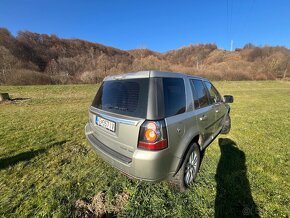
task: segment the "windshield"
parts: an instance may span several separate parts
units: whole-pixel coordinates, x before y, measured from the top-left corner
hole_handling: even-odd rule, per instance
[[[149,78],[143,78],[141,79],[115,80],[111,81],[106,81],[102,84],[97,93],[93,101],[92,106],[103,110],[119,114],[135,117],[146,118],[147,108],[148,94]]]

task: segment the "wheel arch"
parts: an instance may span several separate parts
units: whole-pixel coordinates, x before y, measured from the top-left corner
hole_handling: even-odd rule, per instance
[[[187,154],[189,150],[191,145],[194,143],[196,143],[197,144],[200,151],[202,151],[202,149],[199,142],[200,138],[200,134],[197,134],[197,136],[196,134],[188,144],[182,155],[181,159],[180,160],[177,168],[173,176],[175,176],[178,172],[180,169]]]

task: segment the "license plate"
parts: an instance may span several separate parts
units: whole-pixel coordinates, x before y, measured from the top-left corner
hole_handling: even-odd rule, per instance
[[[96,120],[96,124],[105,128],[113,132],[115,132],[115,122],[110,121],[101,117],[98,117],[97,115]]]

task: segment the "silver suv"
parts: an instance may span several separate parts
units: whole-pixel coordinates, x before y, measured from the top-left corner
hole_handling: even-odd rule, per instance
[[[130,177],[148,181],[159,181],[165,179],[170,179],[172,183],[182,191],[188,187],[196,177],[206,147],[212,142],[219,133],[228,133],[231,125],[229,103],[233,102],[233,96],[221,96],[211,82],[206,79],[185,74],[153,71],[143,71],[121,75],[106,77],[98,91],[89,110],[89,121],[84,129],[87,139],[96,151],[104,160]]]

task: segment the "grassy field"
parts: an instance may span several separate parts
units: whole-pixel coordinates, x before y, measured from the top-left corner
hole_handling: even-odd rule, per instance
[[[30,98],[0,104],[0,216],[9,217],[45,216],[68,217],[79,215],[80,211],[75,209],[75,202],[80,199],[90,203],[97,193],[104,192],[104,206],[108,214],[121,216],[196,217],[241,217],[245,215],[267,217],[289,217],[290,199],[290,82],[275,81],[253,82],[214,82],[223,94],[233,94],[236,102],[232,105],[232,132],[228,135],[220,135],[208,148],[195,184],[185,193],[178,193],[165,182],[154,184],[130,180],[105,163],[97,156],[86,142],[84,134],[84,126],[88,119],[88,109],[98,85],[32,86],[21,87],[0,86],[0,92],[9,92],[12,98]],[[122,192],[129,196],[121,211],[114,210],[116,203],[116,196]]]

